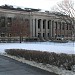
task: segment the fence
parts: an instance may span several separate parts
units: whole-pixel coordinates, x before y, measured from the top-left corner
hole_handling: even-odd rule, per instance
[[[34,42],[39,40],[36,38],[31,38],[19,37],[0,37],[0,43],[10,43],[21,42],[19,43],[23,42],[27,42],[26,41],[30,42],[34,41]]]

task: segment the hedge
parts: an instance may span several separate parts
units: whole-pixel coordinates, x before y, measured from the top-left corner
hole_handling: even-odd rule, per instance
[[[72,65],[75,65],[75,55],[63,54],[64,53],[58,54],[57,54],[53,52],[49,53],[50,52],[46,52],[38,51],[30,50],[16,49],[6,49],[5,52],[10,55],[14,56],[21,57],[25,58],[26,60],[35,61],[40,63],[54,65],[60,67],[62,67],[68,70],[71,70]]]

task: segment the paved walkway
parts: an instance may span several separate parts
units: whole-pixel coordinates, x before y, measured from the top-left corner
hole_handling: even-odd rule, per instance
[[[0,75],[56,75],[56,74],[45,71],[31,66],[30,65],[24,64],[15,60],[5,57],[0,55]]]

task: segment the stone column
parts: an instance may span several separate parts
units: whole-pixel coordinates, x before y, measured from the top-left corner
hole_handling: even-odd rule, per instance
[[[43,19],[41,19],[41,37],[43,40]]]
[[[65,27],[66,24],[64,22],[64,38],[66,38],[66,25]]]
[[[68,28],[67,29],[67,37],[69,40],[69,24],[67,24]]]
[[[61,21],[60,24],[60,37],[62,37],[61,28]]]
[[[30,20],[30,37],[33,37],[33,20],[31,16],[29,20]]]
[[[38,19],[36,19],[36,32],[35,30],[36,34],[36,37],[38,37]]]
[[[46,38],[48,41],[48,20],[46,20],[45,31]]]
[[[51,19],[50,26],[50,38],[52,38],[52,21]]]
[[[52,36],[54,39],[54,19],[52,22]]]
[[[33,19],[32,22],[32,36],[35,37],[35,19]]]
[[[55,21],[53,21],[53,37],[55,38],[56,33],[55,32]]]
[[[58,35],[58,22],[56,20],[56,39]]]

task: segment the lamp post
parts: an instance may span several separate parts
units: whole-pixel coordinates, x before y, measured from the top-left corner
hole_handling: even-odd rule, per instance
[[[74,42],[75,38],[74,40],[75,36],[73,33],[72,38],[73,42],[73,46],[74,46]]]
[[[22,41],[22,33],[20,33],[20,44]]]

